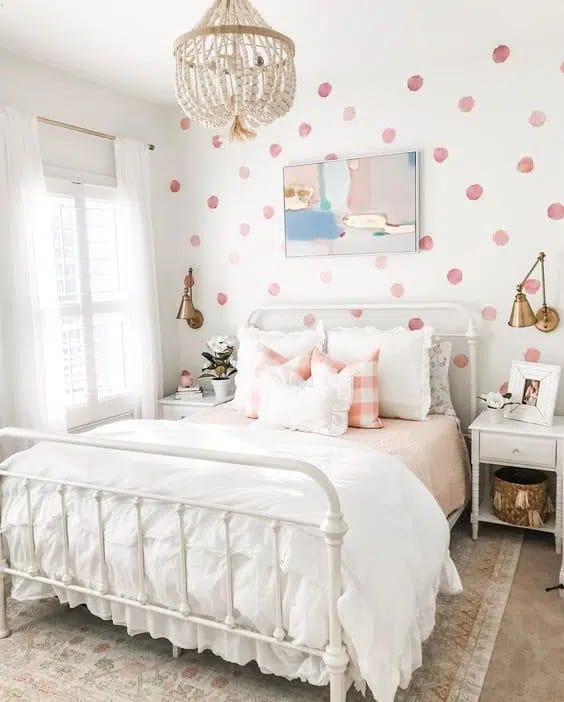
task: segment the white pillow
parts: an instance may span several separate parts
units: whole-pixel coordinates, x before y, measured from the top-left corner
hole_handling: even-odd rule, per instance
[[[259,359],[257,345],[261,343],[289,359],[299,356],[313,348],[323,348],[325,341],[325,334],[323,325],[320,321],[314,328],[291,332],[271,331],[260,330],[253,327],[241,327],[238,334],[237,371],[235,378],[236,391],[233,403],[236,408],[243,410],[247,407],[250,390],[251,381]]]
[[[259,422],[273,428],[284,428],[333,436],[343,435],[348,430],[348,415],[352,400],[352,376],[332,374],[323,383],[312,379],[303,382],[296,373],[291,374],[286,379],[278,368],[266,371],[262,386],[262,398],[259,413]]]
[[[429,414],[439,414],[452,416],[456,416],[450,393],[450,385],[448,375],[452,344],[447,341],[437,341],[433,343],[429,352],[430,356],[430,377],[431,405],[429,410]]]
[[[327,332],[327,353],[332,358],[348,364],[367,357],[376,348],[380,348],[379,367],[379,411],[381,417],[423,420],[427,417],[431,403],[430,384],[430,367],[429,350],[431,346],[433,330],[428,327],[414,331],[401,327],[388,330],[381,330],[374,327],[354,327],[350,328],[336,328]]]

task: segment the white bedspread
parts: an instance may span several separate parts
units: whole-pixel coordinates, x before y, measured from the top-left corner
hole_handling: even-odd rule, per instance
[[[414,669],[421,665],[421,644],[433,629],[437,591],[459,592],[460,580],[449,555],[449,528],[436,500],[400,460],[356,443],[308,434],[258,428],[234,428],[159,421],[126,421],[96,430],[97,435],[124,440],[278,455],[306,460],[319,467],[335,484],[349,528],[343,548],[344,592],[338,605],[357,685],[365,679],[378,702],[392,702],[398,684],[405,688]],[[5,470],[217,503],[245,509],[321,519],[327,504],[321,489],[306,477],[276,471],[65,445],[40,444],[3,462]],[[154,636],[165,636],[182,648],[209,648],[226,659],[243,664],[255,659],[263,671],[325,685],[329,678],[320,659],[101,600],[59,590],[55,593],[73,606],[85,601],[95,614],[127,625],[131,634],[147,630]],[[297,643],[323,648],[327,639],[325,550],[321,535],[305,528],[283,527],[281,537],[284,626]],[[235,515],[232,524],[235,578],[235,604],[239,622],[270,635],[274,629],[272,532],[267,523]],[[188,545],[188,575],[192,611],[225,618],[226,608],[223,524],[219,513],[201,509],[188,509],[185,520]],[[143,506],[147,595],[152,603],[178,609],[181,603],[177,530],[178,519],[173,509],[147,503]],[[107,557],[112,590],[129,598],[137,596],[135,511],[129,498],[105,498]],[[68,497],[71,567],[76,582],[92,587],[100,586],[95,502],[91,493],[70,490]],[[41,572],[60,578],[62,562],[58,496],[52,487],[35,485],[32,491],[37,552]],[[25,569],[27,565],[26,516],[25,497],[21,482],[2,480],[2,527],[12,568]],[[15,579],[12,596],[22,600],[54,594],[47,585]]]

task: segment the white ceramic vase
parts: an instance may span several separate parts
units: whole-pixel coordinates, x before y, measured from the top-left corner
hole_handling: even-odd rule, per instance
[[[215,395],[218,400],[226,400],[233,395],[233,378],[227,378],[225,379],[212,379],[211,381]]]
[[[498,424],[502,422],[504,417],[504,408],[499,409],[489,408],[489,406],[486,410],[488,419],[490,423],[494,424]]]

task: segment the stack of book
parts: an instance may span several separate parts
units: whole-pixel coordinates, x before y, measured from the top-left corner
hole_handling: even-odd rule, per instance
[[[190,387],[186,388],[182,387],[178,387],[177,391],[175,394],[175,399],[180,400],[185,399],[183,400],[190,399],[199,398],[203,397],[203,393],[202,389],[198,386],[194,387]]]

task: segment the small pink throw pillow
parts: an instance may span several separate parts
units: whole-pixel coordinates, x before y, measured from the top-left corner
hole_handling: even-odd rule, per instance
[[[367,360],[349,364],[349,365],[331,358],[324,352],[314,349],[311,358],[311,372],[313,379],[322,378],[328,374],[340,373],[351,375],[353,379],[353,397],[348,420],[349,427],[368,428],[376,429],[383,426],[379,416],[378,371],[379,349],[370,354]]]
[[[257,349],[259,357],[252,376],[250,386],[249,399],[247,403],[245,415],[249,418],[256,419],[258,418],[261,399],[262,383],[263,376],[266,369],[273,366],[285,366],[284,371],[295,372],[303,382],[311,377],[311,365],[312,349],[299,356],[289,359],[261,343],[257,343]]]

